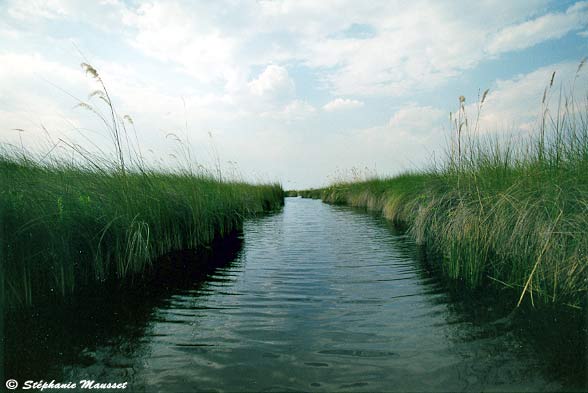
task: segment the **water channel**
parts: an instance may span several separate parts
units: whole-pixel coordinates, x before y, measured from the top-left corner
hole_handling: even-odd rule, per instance
[[[282,211],[246,222],[237,248],[223,252],[206,272],[196,277],[187,275],[182,285],[173,286],[156,295],[86,299],[89,306],[39,317],[39,325],[26,328],[9,324],[7,331],[13,338],[7,345],[6,377],[66,381],[128,382],[129,391],[473,391],[490,390],[521,391],[586,390],[588,386],[584,322],[557,316],[510,314],[514,306],[501,299],[502,292],[470,292],[449,287],[425,262],[418,247],[383,218],[345,207],[331,206],[312,199],[288,198]]]

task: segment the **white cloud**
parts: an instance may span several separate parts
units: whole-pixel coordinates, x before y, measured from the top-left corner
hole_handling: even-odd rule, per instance
[[[328,33],[311,24],[313,19],[318,17],[310,13],[305,14],[307,24],[313,26],[313,35],[306,36],[307,30],[300,27],[300,47],[293,55],[302,59],[308,66],[321,70],[323,78],[332,94],[365,96],[374,95],[400,96],[414,94],[415,90],[433,89],[451,78],[477,65],[490,55],[483,50],[492,33],[529,16],[545,5],[546,1],[534,1],[512,4],[490,1],[473,4],[459,1],[445,2],[414,1],[409,4],[391,2],[373,3],[369,8],[358,7],[361,11],[361,17],[355,20],[373,28],[374,34],[366,39],[339,38],[332,29],[341,27],[328,18],[325,29],[332,28]],[[336,9],[355,8],[347,4],[337,4]],[[468,16],[456,19],[457,14]],[[344,11],[341,21],[348,15]]]
[[[8,10],[9,15],[14,18],[21,20],[29,20],[32,18],[39,18],[54,19],[67,16],[68,14],[68,8],[64,2],[60,0],[45,0],[47,1],[32,2],[20,1],[13,3],[11,7]]]
[[[389,127],[394,130],[399,130],[406,134],[415,135],[426,135],[439,130],[445,119],[445,112],[437,108],[429,106],[422,106],[410,105],[400,109],[394,113],[389,122]]]
[[[71,111],[75,102],[45,80],[84,99],[94,86],[78,67],[78,54],[71,44],[71,37],[103,75],[120,113],[133,115],[142,142],[161,151],[162,134],[186,128],[193,143],[203,145],[208,131],[214,129],[219,144],[228,145],[226,159],[238,160],[245,174],[271,167],[272,173],[292,173],[303,186],[333,171],[333,162],[345,167],[377,164],[381,172],[392,172],[405,162],[423,162],[446,136],[448,110],[437,88],[451,89],[448,83],[489,58],[570,34],[586,35],[587,2],[580,2],[564,10],[555,0],[501,1],[376,0],[360,3],[354,0],[286,0],[247,2],[191,2],[182,0],[135,2],[112,0],[88,3],[71,0],[35,0],[35,7],[19,0],[7,0],[0,5],[0,115],[5,129],[51,124],[50,128],[65,131],[87,123],[80,111]],[[485,130],[515,126],[530,127],[536,116],[543,91],[552,70],[558,67],[558,78],[572,75],[577,65],[565,63],[526,74],[497,81],[480,115]],[[309,104],[331,96],[333,100],[318,108]],[[2,140],[18,141],[18,133],[3,134]],[[327,111],[348,110],[345,116],[329,116]],[[28,132],[23,137],[33,141],[39,133]],[[417,101],[427,93],[426,105]],[[469,73],[475,83],[483,78]],[[386,107],[400,108],[393,112],[385,112]],[[365,104],[362,111],[351,111]]]
[[[85,78],[81,69],[71,68],[55,62],[49,61],[39,54],[24,54],[0,53],[0,85],[2,89],[0,96],[1,117],[3,120],[1,126],[1,135],[13,144],[19,137],[12,129],[20,128],[26,131],[21,135],[24,141],[36,144],[41,139],[45,137],[42,127],[56,131],[61,135],[65,135],[70,129],[80,124],[71,113],[71,109],[77,102],[59,91],[58,88],[68,91],[75,95],[81,89],[88,91],[95,89],[95,85],[89,79]],[[48,78],[59,87],[55,88],[47,83]]]
[[[144,53],[161,61],[175,65],[181,70],[196,80],[203,83],[224,83],[236,73],[235,59],[233,55],[239,38],[226,35],[196,14],[188,7],[175,2],[153,2],[142,4],[136,9],[123,9],[121,22],[131,30],[130,44]]]
[[[8,16],[18,22],[18,24],[25,24],[28,32],[43,31],[47,26],[43,23],[47,21],[55,23],[74,20],[83,23],[85,27],[91,27],[104,32],[120,32],[120,28],[122,24],[122,17],[126,9],[124,3],[117,0],[89,1],[65,0],[39,0],[31,1],[7,0],[1,5],[5,7]]]
[[[349,0],[311,1],[267,1],[236,4],[219,2],[195,4],[177,1],[145,3],[137,7],[117,5],[131,44],[147,55],[176,66],[200,82],[237,91],[253,68],[270,63],[284,64],[294,62],[312,67],[333,95],[403,95],[417,88],[434,88],[446,80],[477,64],[489,55],[484,51],[493,33],[537,13],[549,0],[532,0],[510,4],[496,1],[487,1],[475,4],[458,0],[442,3],[424,0],[407,3],[403,1],[375,1],[368,4]],[[358,38],[349,38],[343,33],[357,24],[368,28],[371,34]],[[544,30],[546,39],[552,34],[547,26]],[[456,19],[456,14],[468,16]]]
[[[488,95],[480,114],[480,128],[481,132],[507,131],[518,130],[528,132],[537,131],[537,122],[541,114],[542,100],[546,87],[548,90],[547,101],[552,114],[557,113],[559,87],[563,87],[562,94],[569,97],[572,93],[570,90],[573,83],[574,87],[573,93],[577,103],[585,102],[585,93],[588,89],[588,76],[585,69],[577,75],[578,63],[574,62],[566,62],[539,68],[529,73],[516,76],[507,80],[498,80]],[[471,117],[476,115],[476,104],[471,104],[466,107]],[[554,85],[549,89],[550,81],[554,71],[556,73]]]
[[[306,102],[301,100],[293,100],[286,105],[282,108],[278,110],[270,112],[265,112],[260,115],[263,117],[289,121],[300,120],[308,117],[316,112],[316,110],[313,106]]]
[[[490,55],[524,48],[542,41],[559,37],[584,25],[586,18],[586,3],[580,2],[561,13],[550,13],[522,23],[547,5],[549,0],[533,0],[507,3],[491,0],[475,3],[459,0],[441,3],[427,0],[405,1],[375,1],[368,4],[350,0],[310,1],[266,1],[236,4],[231,2],[195,3],[178,0],[143,3],[136,6],[117,1],[97,3],[88,10],[77,2],[69,0],[45,0],[32,8],[15,1],[8,6],[9,14],[53,18],[81,18],[92,21],[93,26],[107,26],[114,31],[122,32],[131,45],[145,54],[180,70],[206,86],[231,92],[240,90],[249,78],[250,72],[261,65],[297,62],[311,67],[333,95],[387,95],[400,96],[418,89],[431,89],[477,64]],[[371,34],[358,38],[349,38],[343,32],[356,25],[366,26]],[[457,14],[467,16],[458,19]]]
[[[290,97],[294,94],[295,88],[294,82],[290,77],[287,70],[283,67],[276,65],[269,65],[257,78],[248,83],[249,88],[252,93],[257,96],[278,99],[285,97]]]
[[[308,116],[316,112],[316,110],[313,106],[306,102],[301,100],[295,100],[290,103],[284,108],[284,112],[291,118],[303,118]]]
[[[68,67],[57,62],[53,62],[45,59],[40,53],[24,54],[0,52],[0,78],[4,78],[5,82],[9,82],[13,78],[30,78],[48,76],[57,76],[57,78],[66,80],[71,79],[74,85],[83,81],[83,73],[78,69]]]
[[[588,27],[588,2],[583,1],[577,3],[570,7],[564,12],[546,14],[535,19],[507,27],[498,32],[489,44],[487,48],[488,52],[494,54],[527,48],[544,41],[560,38],[571,31],[582,29]]]
[[[491,0],[475,4],[457,0],[444,3],[422,0],[409,3],[398,1],[376,1],[366,4],[348,0],[335,0],[318,2],[282,0],[245,3],[192,3],[179,0],[162,2],[154,1],[135,6],[116,1],[104,2],[92,7],[92,12],[69,0],[47,0],[32,8],[14,3],[10,9],[17,14],[35,13],[46,18],[63,17],[94,20],[93,25],[106,25],[123,32],[131,45],[145,54],[178,69],[211,88],[233,92],[242,89],[252,69],[267,64],[284,64],[295,62],[314,68],[326,87],[335,95],[404,95],[418,88],[431,89],[467,69],[473,67],[489,55],[512,47],[513,43],[505,38],[512,24],[535,15],[549,0],[533,0],[508,4]],[[586,12],[580,2],[562,14],[548,14],[535,20],[541,26],[533,41],[561,36],[565,22],[579,22]],[[360,39],[348,37],[341,33],[358,24],[368,27],[372,33]],[[466,18],[455,18],[457,10]],[[495,31],[503,32],[494,38]],[[95,15],[108,15],[101,19]]]
[[[358,108],[363,106],[364,104],[362,101],[351,99],[336,98],[323,106],[323,109],[328,112],[340,110],[344,110]]]

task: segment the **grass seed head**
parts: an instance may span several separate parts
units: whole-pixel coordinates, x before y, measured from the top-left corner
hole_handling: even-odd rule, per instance
[[[98,73],[96,69],[92,66],[89,64],[85,63],[81,63],[81,66],[87,74],[90,74],[93,78],[98,79],[100,78]]]

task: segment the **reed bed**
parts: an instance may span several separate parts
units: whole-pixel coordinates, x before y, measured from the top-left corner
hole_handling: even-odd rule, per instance
[[[47,297],[65,297],[76,292],[79,288],[110,280],[128,281],[149,273],[154,258],[173,250],[197,249],[210,243],[215,236],[222,236],[241,227],[243,218],[280,207],[284,201],[280,184],[254,185],[236,182],[223,182],[205,175],[197,175],[151,172],[132,173],[104,172],[89,168],[61,165],[41,165],[28,160],[3,155],[0,160],[0,255],[5,301],[10,306],[31,305]]]
[[[459,111],[453,115],[453,135],[445,162],[427,169],[389,178],[375,178],[359,182],[340,182],[323,189],[300,191],[298,195],[323,199],[327,202],[362,207],[380,212],[387,218],[406,227],[411,236],[428,250],[440,256],[440,268],[449,278],[460,281],[470,287],[478,287],[492,283],[507,288],[517,306],[523,303],[567,305],[574,308],[586,308],[588,292],[588,101],[577,102],[571,93],[559,99],[558,111],[549,110],[547,102],[553,83],[553,75],[543,98],[542,114],[533,135],[516,139],[494,138],[479,132],[477,123],[469,128],[462,96]]]
[[[138,142],[127,130],[132,121],[128,116],[119,116],[97,71],[88,64],[82,64],[83,69],[98,82],[99,89],[90,96],[100,97],[102,112],[95,106],[80,101],[80,105],[96,114],[102,121],[113,142],[113,155],[97,155],[64,141],[81,159],[73,163],[46,155],[39,157],[20,149],[3,148],[0,152],[0,297],[3,310],[65,299],[84,289],[106,283],[125,285],[153,272],[155,258],[171,251],[205,247],[216,237],[221,237],[241,227],[244,218],[283,206],[283,190],[278,183],[253,185],[238,181],[223,181],[220,171],[193,170],[190,161],[185,169],[173,171],[151,170],[143,163]]]

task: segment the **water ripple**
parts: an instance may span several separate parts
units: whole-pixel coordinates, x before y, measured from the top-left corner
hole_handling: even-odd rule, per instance
[[[194,288],[180,291],[163,300],[155,310],[142,334],[141,345],[126,355],[134,363],[133,386],[136,390],[157,391],[394,391],[531,390],[560,386],[545,377],[535,352],[509,332],[509,320],[477,325],[466,309],[456,309],[444,285],[418,261],[416,248],[405,235],[396,233],[383,219],[347,208],[330,206],[314,200],[288,199],[283,212],[245,222],[243,248],[234,262],[211,273],[205,282],[195,283]],[[111,367],[126,367],[128,362],[122,361]],[[109,353],[105,348],[96,351]]]

